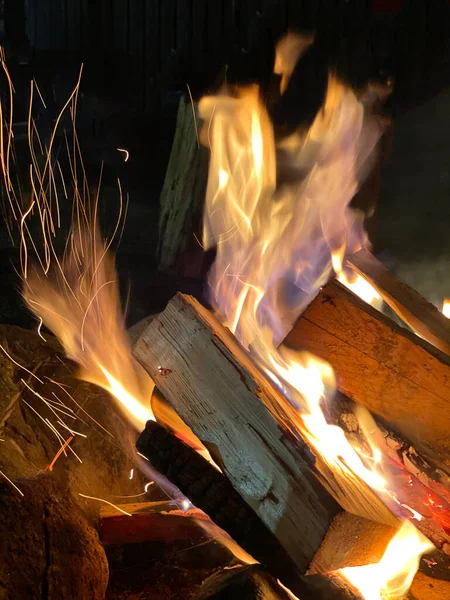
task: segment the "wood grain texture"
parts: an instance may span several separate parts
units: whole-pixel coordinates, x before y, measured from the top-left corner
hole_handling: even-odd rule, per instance
[[[395,518],[365,485],[351,477],[349,482],[327,469],[319,457],[314,456],[300,436],[287,433],[291,415],[287,403],[255,366],[233,336],[219,324],[213,315],[192,298],[178,294],[168,305],[165,311],[152,321],[134,347],[134,355],[155,379],[156,384],[178,413],[212,452],[214,460],[218,460],[234,487],[275,535],[301,570],[306,568],[320,544],[337,509],[330,495],[330,490],[345,509],[363,516],[394,524]]]
[[[339,390],[391,424],[397,431],[428,457],[438,461],[441,467],[450,467],[450,364],[449,357],[381,314],[333,280],[319,294],[299,319],[284,341],[291,348],[307,350],[328,361],[335,370]]]
[[[426,300],[412,288],[397,278],[375,257],[367,249],[363,249],[347,259],[347,263],[359,274],[372,284],[385,301],[403,320],[413,331],[446,354],[450,355],[450,321],[433,305]]]
[[[340,513],[333,521],[321,547],[311,563],[308,574],[325,573],[347,566],[372,564],[378,562],[382,557],[390,540],[396,533],[395,529],[362,519],[348,513]],[[450,581],[443,578],[447,576],[444,569],[439,571],[434,565],[439,565],[439,556],[434,554],[422,558],[420,569],[416,574],[411,589],[412,595],[407,597],[416,600],[442,600],[450,597]]]
[[[370,564],[378,562],[382,557],[387,546],[398,529],[371,521],[342,511],[334,519],[321,546],[315,556],[309,567],[308,574],[324,573],[351,566]]]

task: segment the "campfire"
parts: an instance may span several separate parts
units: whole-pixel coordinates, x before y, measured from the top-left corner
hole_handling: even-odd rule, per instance
[[[95,546],[82,582],[45,562],[43,592],[76,586],[80,597],[103,597],[106,565],[91,524],[99,519],[104,546],[200,536],[217,541],[230,557],[197,591],[197,599],[218,597],[221,590],[265,589],[266,598],[401,600],[413,585],[414,598],[426,600],[436,585],[440,599],[450,595],[447,572],[450,567],[450,497],[449,432],[450,322],[443,314],[394,276],[371,254],[362,216],[349,205],[368,172],[382,129],[365,101],[330,72],[325,101],[310,127],[278,140],[257,86],[223,89],[192,106],[199,140],[210,152],[203,222],[203,247],[216,253],[208,278],[209,309],[193,297],[178,293],[161,313],[146,321],[132,345],[126,332],[112,250],[127,213],[120,182],[117,224],[110,240],[101,238],[98,209],[101,181],[95,191],[87,183],[75,126],[80,81],[64,106],[47,147],[43,148],[33,116],[33,102],[43,102],[37,84],[32,83],[28,130],[31,155],[29,197],[21,198],[13,181],[12,100],[2,111],[1,157],[12,237],[18,232],[23,298],[38,320],[37,330],[22,345],[11,331],[1,346],[4,362],[12,372],[7,407],[0,429],[19,452],[2,463],[4,506],[13,513],[44,514],[47,555],[61,546],[58,537],[70,524],[71,542],[82,549]],[[297,59],[313,41],[289,34],[278,44],[275,68],[284,94]],[[82,401],[72,394],[65,370],[75,362],[79,379],[109,392],[96,404],[85,387]],[[71,229],[61,253],[57,242],[62,202],[72,205]],[[63,135],[70,181],[64,178],[64,161],[55,149],[56,132],[68,116],[73,127]],[[42,456],[22,448],[14,436],[41,438]],[[20,428],[12,412],[20,397],[27,411]],[[384,302],[405,322],[403,328],[380,312]],[[103,443],[90,443],[84,428],[88,422]],[[123,501],[125,481],[129,483],[132,503]],[[22,356],[19,350],[25,343],[39,349]],[[55,335],[65,353],[65,360],[54,338],[43,330],[43,325]],[[39,466],[51,454],[45,474]]]

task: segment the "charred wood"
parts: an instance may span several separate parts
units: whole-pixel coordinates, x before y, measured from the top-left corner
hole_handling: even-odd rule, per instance
[[[197,507],[206,513],[217,525],[223,529],[240,545],[257,560],[261,562],[267,570],[284,581],[288,581],[295,587],[297,578],[296,569],[291,559],[276,539],[234,489],[228,480],[222,474],[195,451],[156,422],[149,421],[136,444],[138,451],[148,458],[154,467],[165,476]]]
[[[262,569],[260,565],[247,565],[219,571],[207,579],[203,584],[195,597],[195,600],[233,600],[237,598],[244,600],[289,600],[293,597],[280,585],[278,581]],[[342,577],[338,574],[330,574],[305,577],[302,583],[301,589],[297,592],[299,600],[363,600],[358,592]]]

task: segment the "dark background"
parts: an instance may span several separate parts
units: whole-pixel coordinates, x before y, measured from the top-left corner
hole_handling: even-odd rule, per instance
[[[257,81],[270,92],[275,41],[288,29],[317,32],[315,47],[306,57],[286,102],[280,106],[274,118],[283,126],[311,119],[320,105],[326,73],[330,67],[357,89],[373,79],[396,81],[386,110],[394,121],[394,148],[384,172],[379,203],[379,232],[375,246],[391,267],[430,298],[434,268],[438,265],[440,285],[443,289],[450,247],[449,209],[450,173],[447,168],[450,101],[445,98],[450,75],[450,5],[446,0],[0,0],[0,32],[16,90],[15,132],[17,146],[26,121],[30,79],[35,77],[49,107],[40,122],[49,126],[74,86],[82,62],[84,68],[78,112],[78,127],[89,177],[96,181],[101,163],[105,164],[103,213],[105,224],[118,207],[113,182],[118,176],[130,197],[128,218],[117,259],[124,294],[130,289],[129,323],[161,307],[176,288],[189,290],[191,283],[156,271],[158,200],[170,151],[178,102],[189,84],[194,98],[214,89],[223,76],[225,64],[229,81]],[[17,293],[18,279],[14,270],[17,254],[3,231],[1,239],[0,274],[2,278],[0,321],[31,326],[32,320],[21,307]],[[118,147],[130,150],[130,161],[125,163]]]

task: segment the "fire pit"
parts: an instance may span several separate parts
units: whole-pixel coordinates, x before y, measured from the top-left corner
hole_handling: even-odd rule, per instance
[[[4,480],[0,500],[8,519],[3,522],[4,587],[11,598],[40,597],[104,598],[107,582],[106,548],[113,573],[108,597],[130,597],[136,591],[113,575],[122,569],[146,574],[146,591],[154,597],[327,599],[334,600],[401,600],[412,586],[416,600],[450,597],[450,473],[448,458],[450,321],[435,308],[393,276],[370,254],[362,220],[349,206],[364,176],[382,130],[368,102],[330,74],[326,99],[310,128],[275,141],[272,122],[256,87],[224,90],[199,102],[200,139],[210,150],[203,237],[205,249],[216,249],[209,279],[211,311],[192,297],[178,293],[161,313],[146,321],[131,349],[121,310],[111,243],[100,236],[97,189],[93,194],[86,181],[75,125],[79,83],[61,112],[71,116],[74,128],[66,138],[67,162],[72,181],[66,181],[52,142],[37,161],[39,139],[31,108],[29,128],[31,196],[23,202],[11,180],[12,134],[6,126],[1,151],[10,218],[19,234],[23,298],[40,323],[35,333],[4,328],[0,342],[5,379],[0,430],[6,450],[0,473]],[[297,60],[313,40],[289,34],[278,46],[275,67],[284,93]],[[174,593],[162,575],[158,592],[147,579],[153,562],[176,555],[175,570],[191,573]],[[59,189],[73,200],[72,226],[61,257],[54,241],[60,226]],[[366,302],[385,301],[411,329],[400,327]],[[119,211],[113,238],[123,225],[125,206],[119,181]],[[178,556],[193,555],[191,572]],[[63,540],[79,560],[69,560]],[[353,292],[363,285],[365,301]],[[83,383],[74,381],[74,362]],[[42,329],[45,324],[62,346]],[[21,521],[10,526],[16,513]]]

